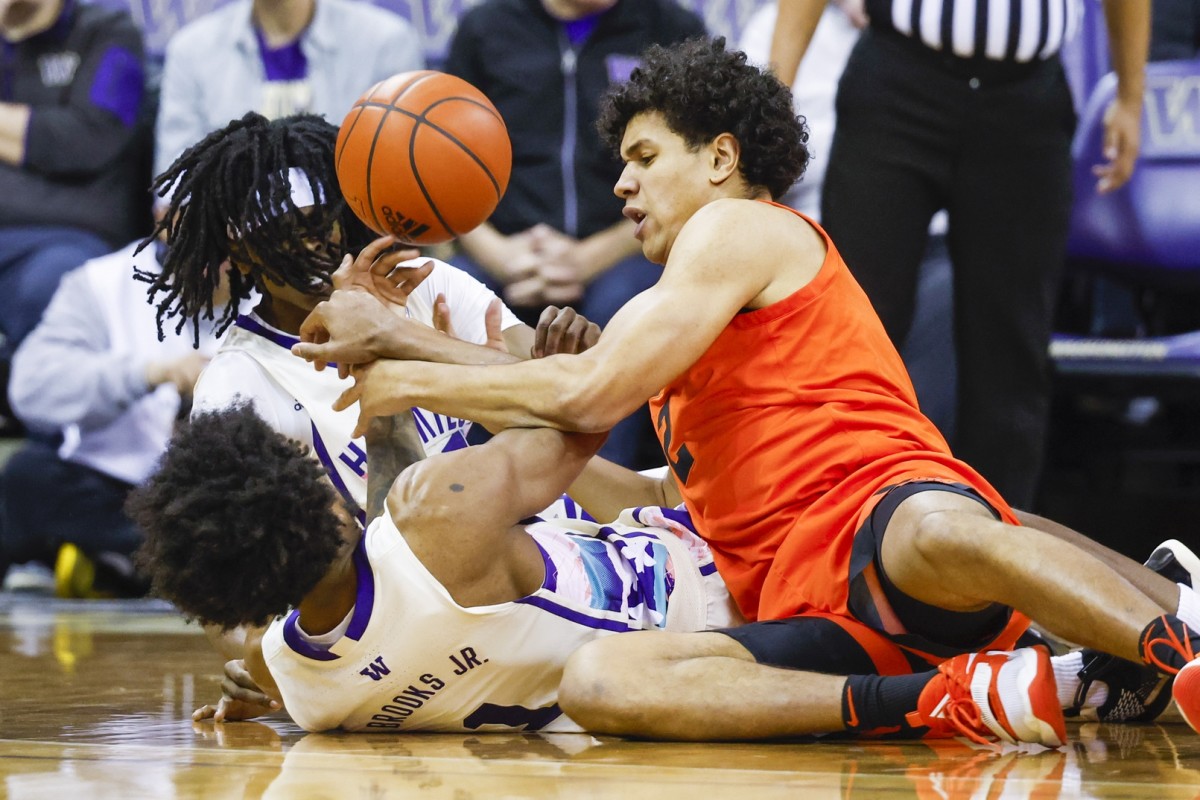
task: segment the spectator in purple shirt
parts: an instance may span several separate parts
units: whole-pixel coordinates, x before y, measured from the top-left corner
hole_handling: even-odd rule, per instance
[[[128,13],[66,0],[0,0],[0,336],[0,362],[7,363],[8,356],[36,325],[64,273],[136,237],[149,223],[140,122],[144,91],[144,54],[141,36]]]

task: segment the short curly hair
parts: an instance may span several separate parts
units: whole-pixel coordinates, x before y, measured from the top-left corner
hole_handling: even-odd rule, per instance
[[[135,559],[139,568],[152,580],[152,593],[173,602],[186,616],[227,629],[244,624],[262,625],[299,603],[327,572],[343,546],[342,524],[332,507],[339,495],[324,478],[325,472],[301,444],[274,431],[245,403],[220,411],[199,413],[175,433],[154,476],[127,498],[126,511],[146,535]]]
[[[803,117],[794,113],[792,93],[775,75],[748,64],[745,52],[726,50],[723,36],[715,39],[695,38],[670,47],[653,45],[644,52],[641,65],[633,71],[628,81],[610,90],[603,99],[597,125],[602,141],[619,155],[620,145],[630,119],[642,113],[655,112],[662,114],[672,131],[680,135],[692,150],[701,147],[723,133],[731,133],[741,146],[740,170],[750,186],[765,188],[773,198],[780,198],[803,174],[809,159],[807,126]]]

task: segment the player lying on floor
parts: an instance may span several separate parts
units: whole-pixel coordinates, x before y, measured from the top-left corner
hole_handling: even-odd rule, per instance
[[[245,406],[199,415],[175,436],[157,476],[134,496],[130,509],[148,534],[140,559],[158,592],[189,615],[222,627],[262,625],[247,641],[245,664],[230,664],[222,702],[199,709],[195,718],[245,719],[285,704],[297,723],[310,730],[579,730],[556,704],[562,665],[577,646],[613,633],[645,629],[697,630],[737,624],[739,617],[687,515],[657,508],[633,509],[611,526],[567,520],[521,522],[572,481],[603,437],[538,429],[509,429],[482,446],[436,455],[405,469],[390,490],[386,513],[363,532],[329,482],[299,444],[275,433]],[[950,670],[875,679],[880,693],[920,687],[909,734],[1062,742],[1062,725],[1049,664],[1040,649],[988,656],[999,677],[984,714]],[[410,441],[403,458],[421,457],[406,414]],[[832,719],[826,730],[842,731],[846,723]]]
[[[408,431],[407,467],[389,490],[385,513],[363,531],[327,477],[299,444],[274,432],[245,404],[197,416],[176,435],[154,480],[135,494],[129,508],[148,534],[140,559],[158,594],[174,602],[188,615],[223,628],[264,625],[246,640],[249,674],[307,730],[465,730],[495,727],[578,731],[556,706],[558,682],[565,659],[579,644],[610,633],[646,629],[698,630],[731,625],[741,621],[705,545],[688,527],[687,516],[656,508],[636,509],[609,526],[572,520],[527,521],[563,491],[603,441],[603,435],[577,435],[537,429],[505,432],[484,444],[417,460],[423,455],[410,414],[399,417]]]

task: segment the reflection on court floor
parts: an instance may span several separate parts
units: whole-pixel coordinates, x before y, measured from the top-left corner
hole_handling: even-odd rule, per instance
[[[0,797],[89,799],[168,798],[359,798],[375,800],[416,796],[457,800],[503,797],[635,798],[706,800],[716,797],[834,799],[886,795],[934,800],[957,798],[1155,798],[1200,798],[1200,739],[1173,713],[1157,725],[1127,726],[1072,724],[1070,746],[1060,751],[998,753],[955,741],[913,743],[805,741],[764,744],[665,744],[559,734],[381,735],[306,734],[282,715],[219,726],[189,721],[195,706],[218,698],[221,662],[198,629],[158,602],[74,602],[2,593],[0,609]]]

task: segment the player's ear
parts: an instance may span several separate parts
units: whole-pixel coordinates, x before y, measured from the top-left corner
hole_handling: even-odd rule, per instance
[[[709,144],[710,167],[711,171],[710,180],[714,185],[723,183],[731,177],[738,174],[738,167],[740,159],[740,143],[731,133],[721,133]]]

